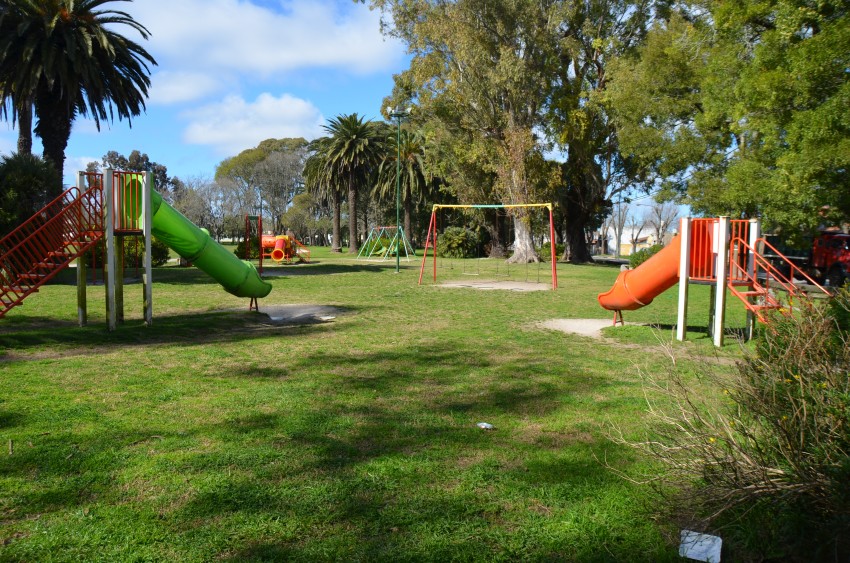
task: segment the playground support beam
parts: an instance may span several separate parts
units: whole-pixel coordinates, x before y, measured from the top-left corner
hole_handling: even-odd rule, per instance
[[[77,305],[78,311],[78,324],[81,328],[87,325],[87,295],[85,255],[81,255],[76,260]],[[81,199],[85,190],[84,177],[84,173],[78,171],[77,182],[77,198]]]
[[[107,256],[105,277],[106,297],[107,327],[109,331],[113,331],[117,328],[116,293],[116,263],[115,240],[115,218],[114,177],[112,168],[106,168],[103,173],[104,187],[105,229],[106,247]]]
[[[750,219],[748,229],[748,243],[749,247],[757,252],[762,253],[763,249],[756,248],[757,241],[761,236],[760,227],[760,223],[758,219]],[[746,336],[747,340],[751,340],[754,336],[756,316],[752,310],[748,309],[747,313]],[[747,272],[750,279],[755,280],[756,276],[755,253],[749,252],[747,264]],[[755,297],[751,296],[747,298],[751,303],[755,301]]]
[[[676,339],[683,342],[686,338],[687,328],[687,315],[689,276],[690,270],[690,255],[691,221],[690,217],[681,218],[679,231],[680,244],[678,302],[677,323]]]
[[[723,343],[726,304],[729,252],[729,218],[725,216],[720,216],[715,225],[716,230],[714,241],[716,256],[715,274],[716,278],[716,294],[714,306],[713,331],[713,339],[715,347],[722,347]]]
[[[152,287],[151,224],[152,216],[151,203],[152,181],[153,177],[152,173],[147,171],[143,173],[142,194],[142,225],[144,245],[143,284],[143,310],[144,322],[146,326],[151,326],[153,314],[152,303]]]

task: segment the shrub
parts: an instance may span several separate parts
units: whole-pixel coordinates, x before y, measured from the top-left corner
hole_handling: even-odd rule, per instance
[[[850,306],[850,291],[844,289],[829,306],[803,300],[793,316],[773,318],[755,346],[729,377],[702,371],[724,394],[714,403],[673,369],[665,381],[648,375],[653,436],[645,442],[631,443],[659,460],[667,469],[658,491],[666,490],[667,506],[681,517],[684,525],[706,527],[724,532],[727,541],[739,550],[738,559],[748,556],[789,561],[847,561],[850,553],[850,425],[850,336],[833,311],[841,311],[845,323]]]
[[[658,252],[664,247],[660,244],[655,244],[647,248],[636,251],[629,256],[629,264],[632,269],[636,268]]]
[[[549,242],[547,242],[542,244],[538,252],[541,259],[545,261],[549,261],[551,254],[551,246]],[[556,256],[556,260],[563,255],[565,249],[565,245],[556,243],[555,250]]]
[[[467,228],[457,227],[447,227],[438,238],[437,251],[439,256],[451,258],[467,258],[476,257],[476,252],[479,242],[477,235],[471,230]]]
[[[259,237],[255,236],[250,238],[250,257],[247,259],[254,260],[259,259],[260,253],[260,241]],[[246,239],[243,238],[237,245],[234,251],[235,255],[242,260],[246,259],[245,256]]]
[[[141,265],[144,252],[143,240],[139,237],[121,237],[116,240],[123,240],[123,252],[125,268],[133,267],[137,264]],[[160,267],[166,264],[169,258],[169,249],[164,243],[153,237],[151,243],[151,262],[153,267]],[[104,266],[105,254],[105,239],[101,239],[93,248],[95,250],[88,250],[84,256],[87,267],[101,268]]]
[[[0,158],[0,238],[9,233],[60,194],[58,190],[61,184],[55,169],[49,164],[37,157],[29,154],[14,154]]]

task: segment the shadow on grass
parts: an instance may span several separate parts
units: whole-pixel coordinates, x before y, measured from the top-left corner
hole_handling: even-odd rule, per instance
[[[596,457],[625,468],[633,463],[631,450],[611,444],[598,434],[545,442],[530,439],[528,422],[555,416],[565,398],[601,393],[622,382],[594,377],[547,378],[533,363],[534,351],[500,362],[490,361],[451,341],[419,351],[405,349],[346,355],[307,354],[288,370],[297,377],[281,394],[301,392],[286,410],[263,405],[236,410],[222,423],[189,425],[177,431],[159,426],[117,432],[111,425],[97,424],[95,432],[65,431],[33,439],[33,446],[16,455],[0,457],[0,476],[35,482],[9,496],[1,508],[5,521],[23,522],[47,512],[72,511],[101,503],[117,510],[158,510],[156,525],[169,539],[169,555],[177,557],[200,545],[206,551],[192,553],[192,559],[242,561],[277,559],[312,560],[547,560],[590,561],[659,560],[661,549],[652,528],[635,507],[611,509],[634,495],[624,481],[598,464]],[[96,413],[68,407],[67,428],[82,426]],[[158,479],[176,475],[186,484],[164,498]],[[255,377],[247,365],[240,371],[225,370],[210,376],[235,379]],[[479,415],[495,416],[496,430],[487,433],[474,426]],[[306,392],[297,384],[326,376],[323,384]],[[139,482],[114,479],[121,474],[141,476]],[[412,377],[409,367],[418,361],[423,373]],[[13,540],[8,547],[10,558],[20,554]],[[132,530],[123,541],[132,549]]]
[[[286,318],[271,318],[268,314],[246,311],[211,311],[199,313],[185,313],[157,316],[152,327],[144,327],[139,321],[122,324],[112,333],[105,331],[103,326],[92,324],[81,328],[71,322],[62,323],[46,317],[27,317],[26,322],[12,325],[6,331],[0,332],[0,348],[6,352],[6,357],[0,356],[1,361],[11,361],[9,351],[25,351],[50,347],[55,354],[64,357],[91,354],[91,347],[106,346],[146,346],[179,342],[189,346],[202,346],[219,342],[238,342],[271,335],[286,336],[302,336],[323,334],[334,329],[332,320],[327,321],[318,316],[293,318],[289,323]],[[356,308],[333,307],[344,315],[353,312]]]
[[[220,480],[194,495],[178,512],[179,521],[224,521],[262,515],[297,522],[302,531],[280,541],[255,541],[227,553],[226,561],[256,561],[277,557],[300,560],[332,559],[401,561],[406,560],[490,560],[495,556],[511,559],[558,559],[574,561],[633,560],[643,551],[658,550],[658,545],[643,545],[644,537],[631,537],[624,515],[599,513],[591,505],[622,496],[628,487],[621,478],[602,468],[596,458],[606,457],[609,463],[631,463],[632,452],[595,438],[579,447],[561,451],[513,441],[498,432],[486,434],[473,426],[437,420],[424,412],[399,412],[390,406],[359,408],[357,425],[341,426],[339,420],[351,414],[344,408],[313,410],[296,417],[280,416],[249,417],[240,424],[218,431],[234,433],[234,439],[246,440],[244,433],[264,432],[287,436],[283,446],[263,460],[243,458],[222,463],[234,477]],[[218,464],[215,453],[190,459],[177,470],[188,476]],[[277,471],[276,461],[297,456],[304,460]],[[611,556],[600,556],[604,543]],[[587,544],[591,534],[599,544]]]

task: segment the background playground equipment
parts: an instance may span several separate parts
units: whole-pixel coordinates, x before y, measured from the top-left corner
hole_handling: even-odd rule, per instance
[[[264,235],[261,215],[245,215],[245,237],[244,260],[251,261],[253,244],[257,244],[258,272],[263,273],[263,259],[271,259],[278,263],[290,264],[296,258],[301,262],[310,263],[310,250],[292,235]]]
[[[306,263],[310,263],[310,250],[295,238],[294,235],[289,234],[285,235],[262,235],[260,243],[261,245],[261,257],[270,259],[278,263],[292,264],[294,260]]]
[[[406,260],[410,261],[410,255],[416,255],[404,231],[403,227],[399,226],[381,226],[372,228],[366,240],[360,249],[357,258],[387,260],[396,256],[396,252],[403,252]]]
[[[106,304],[108,329],[113,331],[123,318],[123,252],[116,252],[115,239],[121,236],[140,236],[144,238],[143,295],[145,324],[152,325],[151,239],[152,235],[216,280],[228,292],[238,297],[250,297],[253,304],[258,298],[267,296],[273,287],[261,279],[252,264],[242,261],[211,238],[206,230],[197,227],[167,203],[152,188],[152,174],[106,170],[102,173],[79,172],[77,186],[68,190],[3,239],[0,244],[0,316],[17,305],[73,262],[77,261],[78,319],[81,326],[87,323],[85,260],[77,260],[101,239],[106,241]]]
[[[438,261],[437,250],[437,232],[438,212],[442,209],[459,209],[463,210],[478,209],[510,210],[519,208],[540,209],[548,209],[548,229],[544,238],[548,236],[550,267],[549,277],[552,289],[556,290],[558,286],[556,260],[556,245],[550,243],[554,240],[553,204],[543,203],[541,204],[523,204],[509,205],[487,204],[457,205],[434,204],[428,230],[419,277],[419,286],[422,283],[429,247],[432,253],[432,277],[435,284],[437,280],[438,263],[446,270],[458,270],[462,275],[485,276],[492,276],[496,278],[509,278],[515,281],[534,281],[541,282],[545,277],[543,263],[531,264],[510,264],[505,260],[479,257],[474,259],[448,260],[442,258]]]
[[[731,220],[727,217],[713,218],[682,218],[679,233],[666,247],[635,269],[621,272],[612,288],[598,295],[597,300],[603,308],[614,311],[614,323],[622,319],[622,310],[633,310],[649,305],[655,297],[679,283],[677,327],[677,340],[682,341],[686,338],[688,285],[692,283],[712,285],[712,306],[709,328],[715,346],[722,346],[723,340],[727,288],[736,297],[742,301],[748,312],[747,335],[751,336],[755,320],[767,322],[767,311],[774,310],[787,314],[793,305],[793,298],[813,289],[829,296],[827,291],[761,237],[758,220]],[[777,289],[787,295],[787,302],[783,304]],[[772,261],[765,257],[766,252],[771,253]]]

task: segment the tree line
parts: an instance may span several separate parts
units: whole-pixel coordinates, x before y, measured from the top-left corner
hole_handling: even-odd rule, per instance
[[[721,1],[525,0],[369,0],[369,6],[382,12],[382,31],[403,41],[411,56],[409,68],[396,75],[385,106],[416,108],[397,129],[385,111],[385,121],[370,121],[355,113],[331,118],[320,139],[270,139],[220,163],[213,178],[178,181],[167,187],[176,204],[214,232],[235,231],[239,215],[261,209],[275,231],[298,224],[339,251],[345,237],[352,252],[370,221],[392,220],[397,165],[407,232],[416,236],[429,204],[443,202],[505,204],[554,202],[558,238],[566,242],[562,259],[588,261],[590,236],[617,212],[617,206],[645,195],[690,206],[698,214],[762,218],[765,228],[794,237],[825,225],[840,225],[850,218],[848,167],[850,160],[850,34],[846,1],[762,0]],[[98,9],[103,2],[56,2],[54,13],[34,1],[0,3],[0,116],[19,122],[19,153],[31,150],[31,130],[43,140],[45,160],[60,172],[71,124],[77,115],[130,119],[143,111],[153,59],[141,46],[114,31],[123,24],[147,40],[147,30],[123,12]],[[503,255],[510,246],[515,261],[536,261],[531,217],[520,209],[509,216],[487,211],[468,218],[488,234],[491,255]]]

